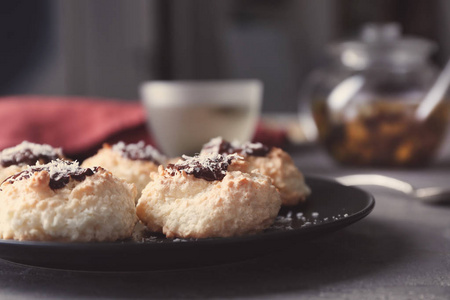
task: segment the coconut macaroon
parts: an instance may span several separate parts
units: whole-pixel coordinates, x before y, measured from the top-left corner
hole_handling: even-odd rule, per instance
[[[61,148],[55,148],[49,145],[32,143],[25,141],[20,144],[13,147],[7,148],[0,152],[0,183],[8,177],[26,169],[30,165],[35,165],[36,163],[45,164],[58,158],[65,159]]]
[[[115,177],[111,173],[100,167],[92,168],[82,168],[75,162],[57,160],[44,165],[30,166],[25,170],[6,179],[0,186],[0,237],[4,239],[47,241],[87,242],[96,241],[113,241],[130,237],[137,220],[134,199],[136,193],[135,186]]]
[[[153,180],[144,189],[137,205],[137,216],[151,231],[162,232],[169,238],[198,238],[239,236],[259,232],[269,227],[275,219],[281,206],[280,196],[268,177],[257,173],[244,173],[240,171],[232,171],[234,165],[244,163],[237,155],[226,155],[214,154],[210,155],[190,157],[184,156],[177,164],[170,164],[165,168],[160,166],[158,172],[151,175]]]
[[[270,148],[260,143],[246,143],[240,144],[236,142],[231,143],[222,139],[221,137],[217,137],[204,145],[201,151],[201,155],[212,153],[228,154],[235,153],[243,157],[248,164],[242,166],[241,171],[249,173],[257,169],[261,174],[271,177],[273,183],[280,193],[282,204],[288,206],[293,206],[305,201],[306,197],[310,194],[310,190],[304,180],[304,176],[295,165],[290,155],[286,152],[279,148],[274,147]]]
[[[83,167],[87,167],[100,166],[110,171],[116,176],[123,179],[129,183],[135,184],[137,191],[136,201],[140,196],[141,192],[150,180],[149,173],[157,172],[158,166],[165,163],[166,158],[150,145],[145,145],[143,141],[133,144],[125,144],[124,142],[120,142],[111,146],[107,144],[104,144],[102,149],[99,150],[97,154],[85,160],[82,164]]]

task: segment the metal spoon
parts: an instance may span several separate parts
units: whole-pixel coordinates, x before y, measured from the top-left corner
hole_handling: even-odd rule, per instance
[[[416,188],[408,182],[402,181],[388,176],[373,174],[360,174],[356,175],[353,175],[337,177],[336,180],[340,183],[347,186],[362,185],[372,185],[384,187],[392,189],[403,193],[413,197],[425,203],[432,204],[450,204],[450,189],[439,187]]]

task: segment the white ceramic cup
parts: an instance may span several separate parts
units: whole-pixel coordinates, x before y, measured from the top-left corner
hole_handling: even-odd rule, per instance
[[[220,136],[229,141],[237,140],[241,142],[250,140],[254,133],[260,113],[262,99],[263,85],[259,80],[223,80],[221,81],[154,81],[142,83],[140,90],[141,97],[147,113],[147,124],[160,149],[168,156],[192,155],[200,152],[202,145],[212,138]]]

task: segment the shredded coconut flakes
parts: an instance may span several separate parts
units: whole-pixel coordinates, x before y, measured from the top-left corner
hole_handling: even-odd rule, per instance
[[[12,184],[17,181],[24,180],[29,178],[35,173],[42,171],[47,171],[49,174],[50,180],[49,184],[52,189],[58,189],[63,187],[69,182],[70,178],[78,181],[82,181],[87,177],[85,176],[90,176],[97,172],[98,168],[97,167],[91,168],[84,168],[80,167],[78,161],[69,161],[58,159],[49,163],[41,165],[42,164],[38,164],[34,166],[30,166],[23,171],[16,174],[5,179],[4,182],[8,182]]]
[[[243,159],[236,154],[223,154],[207,153],[209,154],[197,155],[192,157],[184,155],[182,157],[176,164],[170,164],[166,167],[166,171],[173,176],[177,172],[183,171],[189,174],[193,174],[195,177],[204,179],[210,181],[217,180],[221,180],[225,177],[227,169],[232,160],[237,159]]]
[[[113,151],[121,153],[122,156],[135,160],[148,160],[156,162],[154,163],[162,164],[167,158],[157,150],[150,145],[145,145],[144,140],[137,143],[125,144],[122,140],[111,147]]]
[[[0,152],[0,161],[4,164],[10,165],[17,164],[23,164],[31,160],[33,164],[41,158],[45,157],[49,159],[49,160],[63,157],[63,153],[61,148],[55,148],[47,144],[40,144],[32,143],[27,141],[23,141],[22,143],[18,145],[13,147],[7,148]]]

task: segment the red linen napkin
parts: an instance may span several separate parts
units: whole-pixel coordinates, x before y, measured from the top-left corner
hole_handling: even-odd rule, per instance
[[[0,97],[0,149],[16,145],[25,140],[32,142],[49,144],[55,147],[62,147],[65,154],[72,158],[82,159],[96,152],[104,142],[113,143],[122,140],[128,143],[144,140],[147,144],[155,145],[145,125],[145,112],[140,102],[123,102],[107,99],[76,97],[24,96]],[[260,123],[254,139],[274,146],[280,146],[285,140],[285,133],[267,129]]]

